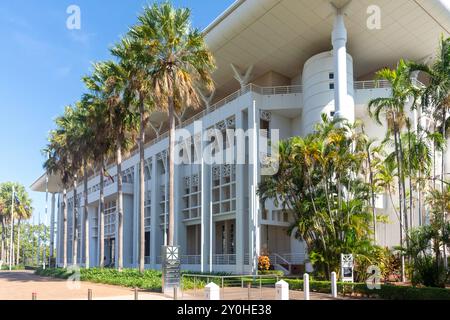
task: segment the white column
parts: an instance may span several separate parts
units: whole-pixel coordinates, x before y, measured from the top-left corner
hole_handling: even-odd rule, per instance
[[[139,163],[135,165],[134,172],[133,195],[134,195],[133,200],[133,240],[132,242],[133,244],[132,265],[138,266],[139,239],[139,219],[138,221],[139,213]]]
[[[56,238],[56,252],[57,264],[58,266],[63,262],[61,261],[62,255],[62,243],[61,245],[62,231],[63,227],[62,226],[62,221],[63,219],[61,217],[62,213],[61,206],[61,197],[59,193],[58,195],[58,200],[57,205],[58,203],[57,210],[57,225],[58,223]]]
[[[152,156],[151,179],[151,207],[150,244],[150,263],[152,268],[155,269],[156,265],[156,256],[159,251],[156,244],[157,244],[156,237],[159,226],[159,219],[157,213],[159,205],[157,198],[157,194],[159,190],[158,177],[158,162],[156,154]]]
[[[54,255],[54,233],[55,213],[55,199],[56,201],[55,193],[52,193],[51,200],[51,208],[50,227],[50,261],[51,261]]]
[[[250,240],[249,238],[250,249],[249,251],[252,268],[252,273],[257,274],[258,258],[260,250],[259,218],[259,198],[256,193],[258,186],[259,163],[258,150],[259,124],[259,117],[258,110],[256,106],[256,101],[253,101],[253,106],[249,110],[249,115],[248,119],[249,123],[248,127],[251,134],[249,138],[249,167],[250,171],[249,178],[250,176],[249,183],[250,187],[249,194],[249,211],[250,215],[249,224],[250,230],[249,234]]]
[[[341,9],[337,9],[337,11],[334,23],[334,28],[332,34],[332,40],[334,59],[335,94],[335,117],[347,118],[348,114],[345,109],[346,105],[348,88],[347,87],[347,53],[346,49],[347,37],[347,31],[344,22],[344,16],[342,13]],[[347,119],[351,121],[354,119]]]
[[[199,128],[195,127],[194,130],[194,135],[199,134],[201,135],[199,145],[201,150],[195,150],[200,157],[200,163],[201,197],[201,231],[201,246],[200,261],[201,265],[200,269],[201,273],[206,271],[209,263],[208,257],[209,257],[209,220],[210,192],[210,185],[209,181],[210,177],[209,172],[209,166],[204,162],[203,152],[205,145],[203,137],[204,128],[202,123],[202,127]]]
[[[245,270],[244,269],[244,219],[245,210],[244,205],[244,171],[245,165],[236,163],[236,220],[235,225],[236,233],[235,237],[236,263],[236,271],[241,274],[243,274]],[[243,116],[241,110],[235,116],[236,128],[240,129],[244,128],[243,120]],[[237,158],[238,152],[242,152],[236,148],[239,146],[235,146],[236,150],[235,154]],[[243,150],[243,151],[245,155],[245,150]],[[245,149],[245,143],[244,146]]]

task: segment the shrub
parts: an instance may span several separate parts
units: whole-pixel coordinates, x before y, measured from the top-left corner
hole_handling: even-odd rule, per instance
[[[269,270],[271,265],[270,262],[270,258],[267,256],[259,256],[258,261],[258,269],[261,270]]]
[[[450,300],[450,289],[438,288],[425,288],[406,286],[401,286],[382,284],[379,289],[370,290],[365,283],[344,283],[340,282],[336,285],[338,286],[338,291],[348,295],[360,295],[375,298],[389,300]],[[310,290],[314,292],[331,294],[331,282],[327,281],[314,281],[310,281]],[[303,279],[285,279],[285,281],[289,283],[290,289],[295,290],[303,290]]]

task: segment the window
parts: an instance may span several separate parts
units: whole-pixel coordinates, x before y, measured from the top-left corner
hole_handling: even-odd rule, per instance
[[[146,232],[145,233],[145,257],[150,257],[150,232],[148,231]]]
[[[105,203],[104,218],[104,233],[105,237],[110,237],[114,236],[115,232],[116,216],[116,201],[114,200]]]
[[[230,213],[235,212],[236,208],[236,180],[235,165],[218,165],[212,167],[212,182],[213,180],[212,188],[213,210],[213,214]]]
[[[225,253],[226,245],[226,240],[225,229],[225,225],[222,225],[222,236],[221,234],[222,242],[222,251],[220,252]]]
[[[145,196],[144,209],[145,209],[144,222],[145,230],[150,230],[151,216],[151,190],[149,190],[145,192]]]
[[[184,206],[182,210],[183,212],[183,216],[185,220],[199,218],[200,216],[201,205],[200,201],[201,201],[200,174],[193,174],[192,176],[188,176],[184,177],[184,189],[183,200]]]
[[[334,89],[334,83],[330,83],[329,85],[329,89],[332,90]]]
[[[334,79],[334,73],[329,73],[329,79],[332,80]]]
[[[234,254],[235,253],[234,242],[234,224],[231,224],[230,229],[230,248],[229,252],[230,254]]]

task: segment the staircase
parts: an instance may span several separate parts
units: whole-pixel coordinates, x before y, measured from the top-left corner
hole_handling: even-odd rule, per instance
[[[305,271],[304,259],[305,260],[304,254],[281,254],[273,253],[268,255],[271,263],[274,267],[275,270],[281,270],[286,275],[293,275],[291,274],[299,275],[303,274]]]

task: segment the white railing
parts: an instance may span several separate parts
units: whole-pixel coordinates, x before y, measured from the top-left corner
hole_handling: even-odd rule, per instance
[[[212,263],[215,265],[232,265],[236,264],[236,255],[234,254],[217,254],[213,255]]]
[[[279,254],[279,256],[280,256],[291,264],[303,264],[305,261],[305,254],[299,253],[294,254],[288,253],[284,254]]]
[[[390,88],[391,86],[388,80],[378,80],[380,81],[374,80],[369,80],[367,81],[360,81],[354,82],[354,88],[357,89],[369,89],[386,88]]]
[[[193,265],[197,265],[201,264],[201,255],[181,255],[180,258],[181,264]]]

